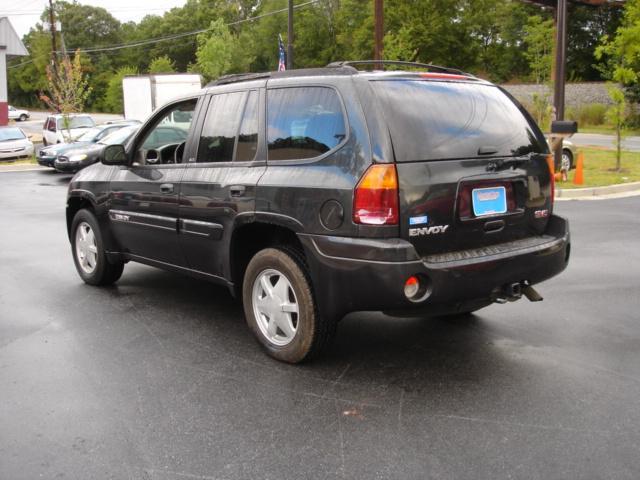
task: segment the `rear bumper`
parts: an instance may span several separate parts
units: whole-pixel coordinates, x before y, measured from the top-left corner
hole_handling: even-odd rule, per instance
[[[410,243],[400,239],[377,240],[309,235],[299,235],[305,248],[320,310],[325,314],[339,317],[353,311],[378,310],[412,313],[435,312],[464,304],[478,304],[490,302],[500,288],[507,284],[526,281],[533,285],[555,276],[566,268],[569,259],[570,239],[568,222],[564,218],[552,216],[544,235],[476,250],[469,250],[420,258]],[[413,274],[428,278],[430,293],[422,302],[412,303],[404,296],[404,281]]]

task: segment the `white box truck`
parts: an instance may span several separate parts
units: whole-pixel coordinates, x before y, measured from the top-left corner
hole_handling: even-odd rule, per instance
[[[123,81],[123,91],[124,113],[125,119],[144,121],[155,109],[176,98],[200,90],[202,86],[202,79],[200,75],[194,74],[152,74],[146,75],[124,76]]]

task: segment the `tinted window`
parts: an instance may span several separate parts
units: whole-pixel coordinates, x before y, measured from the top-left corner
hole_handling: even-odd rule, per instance
[[[333,89],[324,87],[299,87],[268,90],[268,160],[282,160],[312,158],[321,155],[340,144],[346,135],[346,130],[340,101],[337,94]]]
[[[392,137],[396,161],[407,161],[478,157],[480,148],[488,149],[492,155],[507,156],[522,155],[532,152],[546,152],[546,147],[538,138],[533,126],[513,102],[495,86],[469,83],[435,82],[416,80],[387,80],[371,82],[382,102],[383,110]]]
[[[197,101],[195,98],[175,105],[162,116],[155,121],[153,127],[148,133],[142,145],[142,150],[156,149],[170,145],[179,144],[186,140]]]
[[[234,92],[236,93],[221,94],[212,96],[205,120],[198,148],[197,162],[232,162],[241,108],[246,92]]]
[[[259,96],[257,91],[251,91],[247,100],[239,132],[236,153],[235,161],[250,161],[254,159],[257,151],[258,131],[258,105]]]

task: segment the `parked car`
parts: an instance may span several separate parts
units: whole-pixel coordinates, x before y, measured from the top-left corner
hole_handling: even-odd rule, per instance
[[[86,130],[95,126],[95,122],[91,116],[84,114],[72,114],[68,116],[68,126],[64,115],[60,114],[47,116],[43,128],[43,144],[46,146],[61,143],[68,143],[75,140],[87,131]]]
[[[34,146],[28,137],[21,128],[10,126],[3,127],[0,127],[0,160],[6,160],[24,157],[32,157],[34,150]]]
[[[141,123],[135,120],[126,122],[110,123],[96,126],[87,130],[79,137],[75,141],[68,143],[61,143],[42,148],[38,153],[37,160],[40,165],[54,168],[54,163],[57,157],[64,154],[68,151],[96,143],[109,135],[126,126],[137,125]]]
[[[105,137],[94,143],[68,144],[66,148],[56,156],[53,166],[57,171],[67,173],[74,173],[98,161],[103,150],[107,145],[122,144],[126,142],[140,127],[139,123],[134,123],[127,126],[123,125],[117,128]]]
[[[575,159],[577,155],[577,147],[570,140],[564,139],[563,142],[562,154],[561,158],[560,163],[555,165],[556,171],[563,170],[568,171],[575,168]],[[547,142],[550,150],[551,150],[550,142]]]
[[[18,121],[25,121],[30,118],[30,114],[27,110],[17,109],[9,104],[8,109],[8,118],[11,119]]]
[[[107,285],[119,280],[126,262],[134,261],[190,275],[224,285],[242,300],[248,326],[264,349],[276,359],[294,364],[316,356],[334,335],[338,320],[351,311],[379,311],[408,316],[468,313],[492,304],[527,298],[535,302],[542,299],[532,286],[563,272],[569,260],[570,244],[568,221],[554,214],[554,181],[546,161],[549,151],[543,134],[525,109],[499,87],[461,71],[413,63],[424,71],[357,71],[358,62],[341,62],[322,68],[224,77],[202,91],[170,103],[157,110],[125,145],[110,145],[104,149],[102,161],[78,173],[69,185],[66,216],[73,258],[80,277],[90,285]],[[186,141],[170,140],[150,146],[148,141],[177,112],[193,112]]]

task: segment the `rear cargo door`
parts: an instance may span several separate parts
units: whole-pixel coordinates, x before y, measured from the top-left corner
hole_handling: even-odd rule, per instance
[[[392,141],[399,182],[401,236],[411,242],[422,256],[439,253],[479,248],[541,234],[545,229],[552,206],[552,184],[546,160],[548,150],[543,135],[525,111],[498,87],[476,80],[452,81],[444,79],[436,81],[416,78],[375,80],[370,82],[381,104]]]

